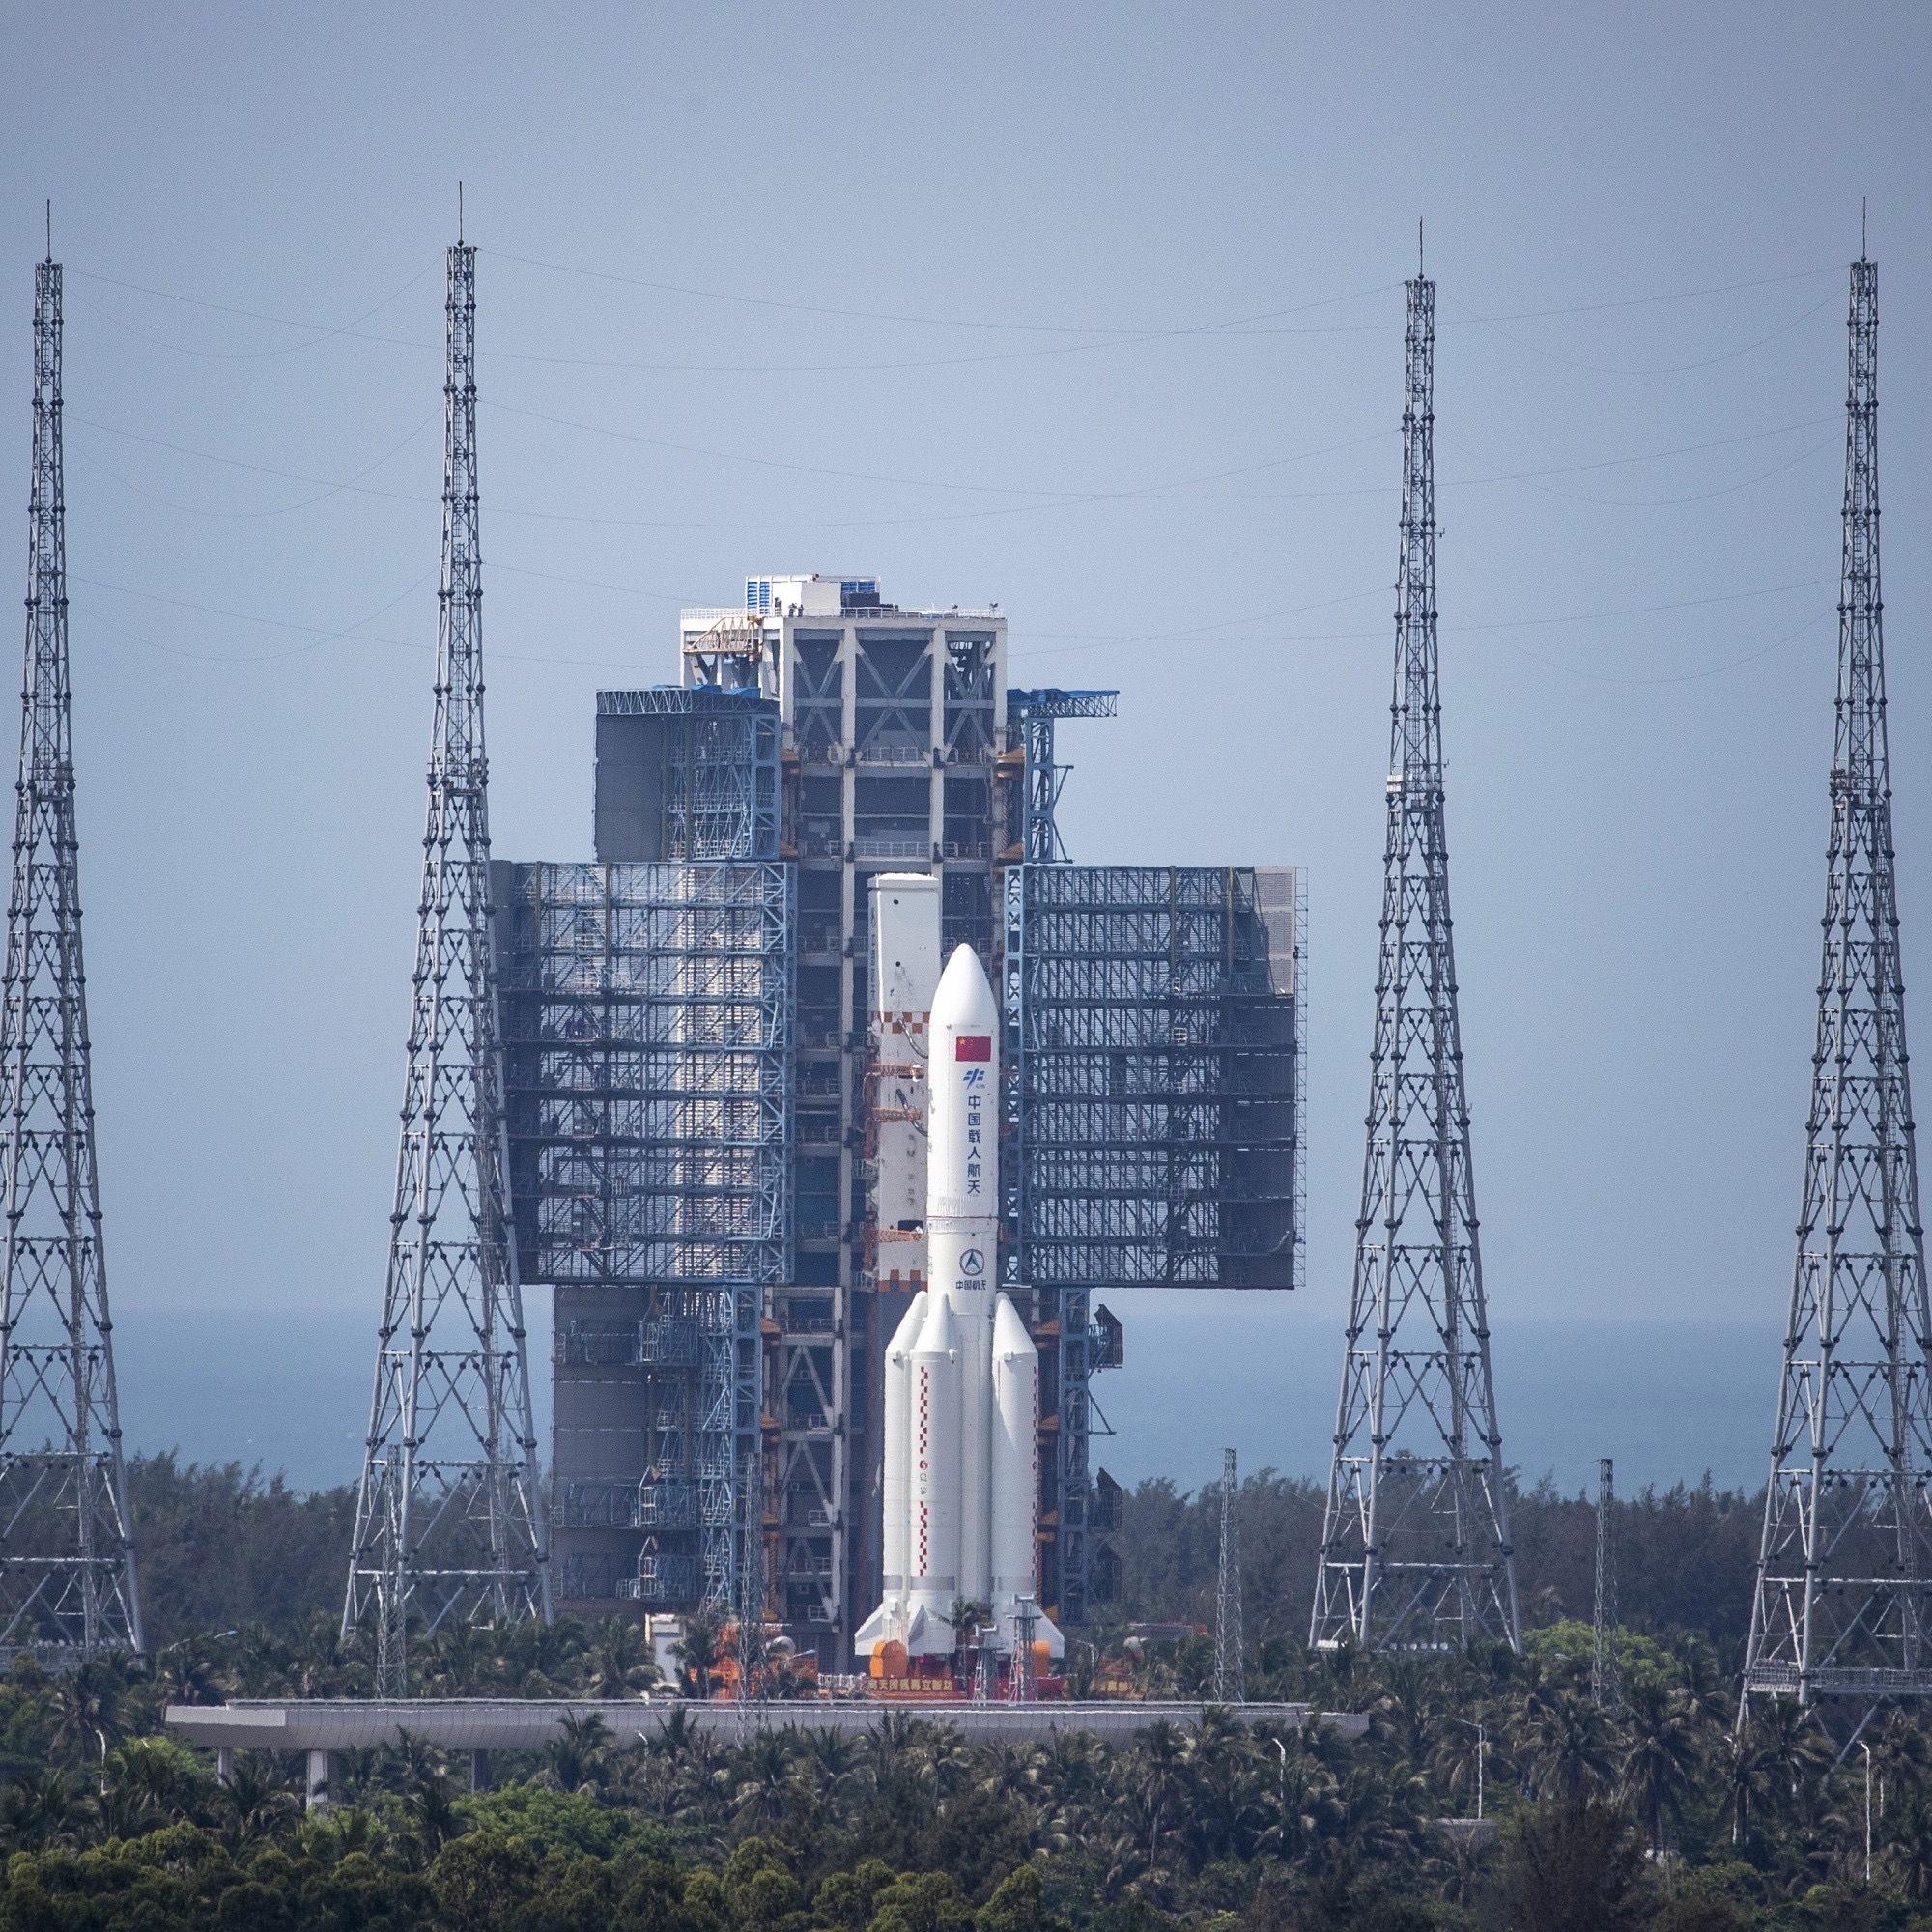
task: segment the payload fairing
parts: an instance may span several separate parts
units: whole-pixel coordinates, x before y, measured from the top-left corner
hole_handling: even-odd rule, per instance
[[[962,1601],[989,1606],[999,1650],[1010,1651],[1022,1623],[1057,1656],[1064,1642],[1037,1605],[1038,1355],[1023,1321],[1009,1296],[998,1290],[998,1012],[991,985],[972,948],[957,947],[933,991],[927,1033],[926,1282],[896,1329],[886,1353],[883,1426],[883,1600],[854,1640],[861,1655],[897,1639],[911,1656],[949,1654],[956,1647],[953,1609]]]

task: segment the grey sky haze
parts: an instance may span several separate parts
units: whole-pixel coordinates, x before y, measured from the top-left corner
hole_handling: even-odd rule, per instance
[[[1339,1351],[1357,1189],[1379,880],[1397,502],[1403,296],[1421,216],[1439,295],[1440,574],[1452,873],[1492,1320],[1641,1322],[1708,1355],[1712,1386],[1762,1378],[1740,1471],[1762,1462],[1776,1364],[1710,1338],[1776,1336],[1788,1285],[1817,967],[1842,484],[1845,278],[1865,196],[1881,280],[1882,491],[1900,882],[1914,1024],[1932,1040],[1932,18],[1921,6],[811,7],[6,8],[0,277],[0,499],[25,521],[30,290],[48,194],[67,281],[68,477],[82,858],[111,1281],[136,1433],[214,1453],[219,1382],[169,1404],[134,1391],[174,1311],[233,1312],[233,1374],[273,1393],[292,1467],[343,1422],[301,1415],[327,1336],[374,1345],[407,1015],[438,550],[441,269],[461,178],[479,264],[483,517],[495,844],[501,857],[587,856],[594,690],[672,677],[676,605],[732,601],[749,570],[866,570],[904,601],[1002,603],[1020,682],[1119,684],[1119,722],[1070,727],[1065,831],[1077,859],[1302,863],[1312,881],[1311,1285],[1296,1306],[1218,1314],[1197,1348]],[[1643,1384],[1649,1343],[1629,1353],[1667,1469],[1683,1406],[1683,1361]],[[1303,1415],[1243,1444],[1303,1466]],[[1503,1352],[1503,1432],[1535,1361]],[[1160,1346],[1187,1350],[1184,1309],[1168,1309]]]

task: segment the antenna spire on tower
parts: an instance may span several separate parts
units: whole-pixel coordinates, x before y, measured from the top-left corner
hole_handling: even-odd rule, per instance
[[[501,1622],[550,1615],[549,1573],[515,1237],[510,1211],[500,1022],[493,943],[484,719],[476,433],[474,248],[459,243],[448,251],[445,473],[442,561],[423,871],[407,1073],[384,1301],[343,1623],[344,1634],[375,1625],[379,1692],[398,1696],[408,1691],[407,1644],[416,1623],[427,1635],[456,1621]]]
[[[1519,1617],[1477,1230],[1448,883],[1437,647],[1433,392],[1435,283],[1419,275],[1407,284],[1405,468],[1383,898],[1366,1157],[1350,1309],[1311,1632],[1314,1645],[1463,1649],[1481,1638],[1520,1649]]]
[[[1791,1695],[1857,1724],[1883,1699],[1932,1696],[1926,1623],[1932,1614],[1932,1527],[1925,1486],[1932,1471],[1932,1391],[1928,1391],[1927,1350],[1932,1337],[1909,1079],[1887,733],[1877,474],[1877,269],[1864,257],[1850,267],[1848,425],[1838,660],[1822,969],[1801,1219],[1740,1715],[1754,1694]]]
[[[144,1647],[119,1421],[98,1179],[78,881],[66,579],[62,377],[62,268],[50,259],[35,268],[33,461],[23,706],[12,893],[0,1007],[0,1193],[7,1208],[0,1261],[0,1660],[28,1651],[56,1665]]]

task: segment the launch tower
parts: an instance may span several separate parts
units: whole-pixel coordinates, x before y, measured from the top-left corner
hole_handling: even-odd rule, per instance
[[[1009,690],[1006,617],[996,609],[899,607],[867,576],[748,578],[744,604],[683,612],[678,685],[598,695],[594,862],[498,867],[513,1193],[526,1279],[556,1286],[554,1523],[559,1605],[585,1615],[757,1604],[828,1670],[848,1668],[859,1622],[882,1601],[885,1348],[929,1276],[923,1213],[927,1011],[940,959],[970,946],[995,987],[1000,1025],[1000,1275],[1039,1359],[1038,1602],[1046,1619],[1077,1623],[1113,1589],[1117,1492],[1090,1451],[1107,1427],[1091,1398],[1093,1377],[1121,1356],[1120,1326],[1095,1297],[1108,1287],[1294,1286],[1300,1257],[1300,892],[1290,869],[1067,865],[1056,823],[1058,722],[1112,715],[1114,693]],[[882,955],[873,903],[898,886],[923,894],[931,942],[917,969]]]

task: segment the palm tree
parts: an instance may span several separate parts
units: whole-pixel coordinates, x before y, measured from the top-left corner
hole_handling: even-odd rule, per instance
[[[601,1716],[593,1712],[580,1719],[570,1715],[563,1716],[558,1735],[544,1749],[549,1775],[560,1790],[577,1791],[594,1787],[602,1781],[603,1757],[614,1736]]]
[[[46,1699],[54,1721],[52,1743],[55,1748],[100,1763],[103,1780],[108,1750],[124,1735],[123,1703],[128,1684],[125,1669],[112,1660],[91,1660],[53,1681]]]
[[[166,1737],[147,1736],[127,1740],[113,1754],[110,1763],[112,1792],[126,1803],[127,1813],[146,1820],[164,1821],[185,1817],[204,1799],[213,1796],[213,1783],[185,1747]]]
[[[641,1693],[658,1681],[661,1673],[643,1642],[639,1627],[629,1619],[613,1615],[600,1622],[585,1659],[587,1667],[585,1687],[588,1696],[617,1701]]]
[[[1355,1763],[1331,1779],[1315,1812],[1317,1840],[1310,1860],[1316,1869],[1339,1873],[1360,1866],[1376,1866],[1392,1862],[1417,1835],[1416,1779],[1392,1777],[1373,1763]]]
[[[1774,1761],[1766,1746],[1762,1724],[1753,1717],[1728,1735],[1721,1762],[1725,1795],[1724,1809],[1729,1816],[1731,1844],[1742,1847],[1748,1841],[1753,1820],[1773,1790]]]
[[[1923,1782],[1932,1764],[1932,1753],[1923,1726],[1903,1708],[1894,1708],[1876,1729],[1871,1741],[1873,1774],[1876,1781],[1877,1815],[1882,1821],[1886,1815],[1889,1791],[1904,1792]]]
[[[1170,1816],[1184,1788],[1183,1740],[1176,1725],[1161,1719],[1140,1734],[1133,1755],[1139,1761],[1132,1781],[1141,1805],[1146,1834],[1146,1868],[1151,1877],[1159,1866],[1159,1843],[1168,1828]]]
[[[241,1757],[224,1789],[232,1816],[231,1831],[237,1842],[245,1846],[273,1835],[293,1811],[294,1798],[253,1757]]]
[[[1522,1712],[1516,1728],[1518,1747],[1527,1761],[1531,1787],[1540,1795],[1576,1804],[1610,1781],[1612,1767],[1610,1739],[1603,1712],[1576,1692],[1558,1691],[1553,1695],[1534,1695]]]
[[[1688,1694],[1638,1680],[1627,1687],[1625,1722],[1628,1739],[1619,1769],[1619,1789],[1645,1829],[1649,1850],[1654,1858],[1664,1850],[1664,1825],[1679,1821],[1695,1781],[1700,1757],[1693,1707]]]
[[[821,1731],[810,1733],[804,1747],[804,1764],[821,1797],[831,1799],[850,1784],[858,1769],[859,1746],[855,1740],[839,1732]]]
[[[1327,1769],[1309,1753],[1285,1740],[1286,1757],[1279,1763],[1274,1799],[1275,1819],[1264,1838],[1285,1862],[1304,1859],[1319,1834],[1322,1818],[1332,1806],[1336,1783]]]
[[[703,1611],[695,1611],[684,1620],[683,1634],[672,1647],[672,1653],[680,1664],[689,1683],[696,1686],[696,1694],[702,1699],[710,1698],[712,1674],[723,1655],[722,1634],[718,1620]]]
[[[1209,1709],[1183,1747],[1189,1784],[1187,1818],[1189,1839],[1200,1862],[1245,1857],[1251,1852],[1254,1836],[1265,1822],[1255,1802],[1256,1757],[1253,1737],[1228,1712]]]
[[[1683,1673],[1683,1687],[1700,1722],[1726,1725],[1734,1714],[1736,1693],[1734,1681],[1727,1677],[1713,1646],[1700,1635],[1690,1634],[1680,1639],[1672,1648]]]
[[[384,1780],[408,1788],[415,1788],[434,1776],[440,1775],[441,1759],[438,1749],[408,1729],[399,1727],[396,1745],[382,1747],[382,1761],[388,1777]]]
[[[191,1634],[167,1646],[154,1661],[154,1681],[165,1704],[195,1704],[219,1702],[221,1694],[216,1680],[216,1657],[212,1639],[202,1634]]]
[[[733,1773],[733,1822],[742,1827],[780,1823],[784,1817],[793,1758],[792,1734],[762,1732],[737,1755]]]
[[[460,1821],[455,1806],[453,1790],[447,1778],[439,1775],[422,1782],[405,1799],[404,1807],[413,1834],[430,1860],[460,1830]]]
[[[1882,1856],[1885,1871],[1908,1902],[1921,1906],[1932,1897],[1932,1801],[1916,1792],[1908,1804],[1896,1806]]]
[[[430,1645],[428,1677],[430,1686],[439,1695],[464,1697],[484,1694],[498,1670],[499,1650],[495,1628],[460,1621],[442,1627]]]
[[[1388,1660],[1381,1664],[1386,1687],[1372,1708],[1378,1720],[1388,1725],[1398,1748],[1410,1763],[1421,1764],[1427,1760],[1435,1728],[1437,1684],[1429,1666],[1414,1660]]]
[[[13,1849],[35,1850],[74,1842],[82,1832],[87,1814],[87,1799],[71,1789],[59,1769],[49,1769],[13,1780],[0,1798],[0,1835]]]
[[[1044,1758],[1037,1745],[1028,1742],[992,1744],[978,1754],[978,1768],[981,1773],[978,1787],[993,1795],[1032,1801],[1037,1794]]]
[[[963,1781],[970,1762],[970,1757],[953,1727],[943,1724],[921,1725],[919,1739],[913,1754],[921,1775],[931,1779],[931,1811],[936,1816],[946,1796]]]
[[[390,1838],[379,1820],[367,1809],[353,1807],[332,1808],[327,1816],[307,1818],[299,1828],[296,1836],[305,1854],[327,1866],[355,1852],[374,1857],[382,1854]]]
[[[1791,1699],[1775,1699],[1753,1717],[1767,1763],[1773,1793],[1794,1817],[1800,1813],[1807,1785],[1813,1787],[1832,1764],[1834,1754],[1831,1740],[1819,1726],[1812,1713]]]

